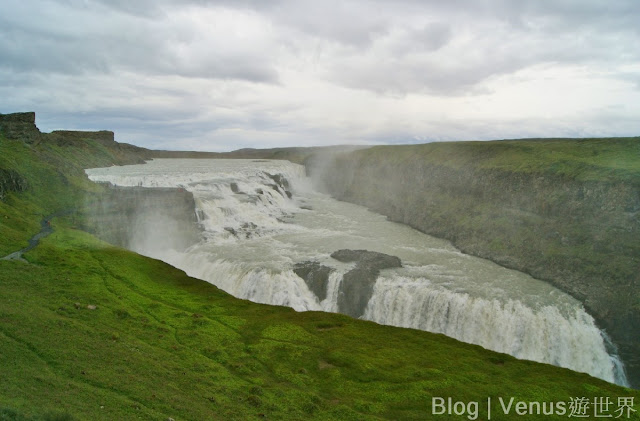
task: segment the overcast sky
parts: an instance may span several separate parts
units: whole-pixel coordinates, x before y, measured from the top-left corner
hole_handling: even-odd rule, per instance
[[[116,140],[152,148],[221,151],[249,147],[301,146],[342,144],[419,143],[440,140],[476,140],[535,137],[640,136],[640,0],[223,0],[215,1],[199,0],[4,0],[0,17],[0,113],[35,110],[39,129],[115,130]]]

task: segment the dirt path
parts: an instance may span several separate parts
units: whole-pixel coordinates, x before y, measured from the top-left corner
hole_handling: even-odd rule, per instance
[[[41,239],[49,235],[54,231],[51,225],[51,220],[56,217],[66,215],[74,211],[72,210],[65,210],[57,212],[46,217],[41,221],[41,230],[29,240],[28,246],[20,250],[1,258],[0,260],[18,260],[28,262],[21,256],[25,253],[31,250],[36,247]]]

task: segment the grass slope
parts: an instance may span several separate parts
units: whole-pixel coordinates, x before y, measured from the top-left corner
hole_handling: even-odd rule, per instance
[[[0,364],[4,381],[0,387],[0,403],[28,412],[34,407],[62,411],[83,419],[250,419],[263,414],[272,419],[303,419],[313,416],[326,419],[423,419],[430,411],[431,396],[450,396],[457,400],[480,401],[501,396],[533,401],[567,401],[571,397],[634,396],[638,402],[640,394],[567,370],[517,359],[426,332],[382,326],[340,315],[312,312],[298,313],[286,308],[260,305],[233,298],[209,284],[186,276],[183,272],[157,261],[107,245],[80,231],[56,226],[57,231],[26,256],[32,264],[13,261],[0,262]]]
[[[76,208],[82,203],[86,194],[101,191],[101,187],[89,181],[83,171],[84,167],[109,165],[118,160],[100,145],[92,143],[83,143],[81,147],[61,147],[54,144],[44,143],[35,148],[18,141],[8,140],[0,134],[0,168],[17,171],[27,182],[29,189],[19,194],[9,194],[4,202],[0,202],[0,257],[26,246],[29,238],[40,230],[40,221],[46,216],[65,209]]]
[[[583,181],[626,181],[640,185],[640,137],[626,138],[545,139],[529,139],[482,142],[446,142],[416,145],[380,146],[357,152],[373,159],[377,156],[391,157],[399,164],[405,164],[410,161],[428,161],[458,169],[464,168],[470,165],[485,170],[497,170],[529,174],[542,174],[562,176]]]
[[[339,315],[313,312],[297,313],[287,308],[261,305],[237,299],[166,264],[109,245],[76,228],[78,216],[53,220],[55,232],[24,256],[30,262],[0,261],[0,409],[0,419],[155,419],[196,420],[207,419],[423,419],[431,417],[431,397],[451,397],[455,400],[481,402],[480,418],[486,417],[485,399],[493,397],[492,419],[510,419],[514,416],[501,416],[496,401],[497,397],[527,401],[567,402],[573,397],[609,397],[615,403],[619,397],[633,397],[640,411],[640,394],[581,374],[544,364],[522,361],[436,334],[384,326]],[[13,193],[0,205],[1,249],[8,253],[20,247],[37,231],[40,216],[80,204],[84,193],[97,189],[80,174],[82,166],[96,161],[82,155],[93,150],[43,148],[36,150],[0,139],[0,167],[19,171],[31,186],[27,192]],[[437,415],[434,419],[461,419],[457,416]],[[37,417],[52,410],[63,415]],[[534,415],[518,419],[539,419]],[[110,159],[107,151],[103,166]]]

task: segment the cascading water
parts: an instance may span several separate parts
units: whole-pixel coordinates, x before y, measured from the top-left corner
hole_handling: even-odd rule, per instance
[[[562,366],[623,385],[627,384],[622,365],[616,356],[607,352],[607,339],[579,302],[546,283],[482,259],[462,254],[449,243],[392,222],[359,206],[337,201],[313,190],[302,166],[282,161],[160,159],[141,165],[86,170],[91,179],[120,186],[181,187],[193,193],[196,203],[198,220],[203,229],[203,240],[186,250],[170,250],[153,234],[153,243],[136,238],[134,251],[164,260],[195,277],[206,280],[237,297],[263,303],[289,306],[299,311],[311,310],[340,311],[339,298],[344,292],[343,276],[358,265],[354,262],[342,262],[330,257],[333,252],[342,249],[374,251],[401,258],[402,268],[381,269],[361,317],[379,323],[443,333],[454,338],[518,357]],[[320,297],[294,269],[304,262],[325,268],[327,274]]]

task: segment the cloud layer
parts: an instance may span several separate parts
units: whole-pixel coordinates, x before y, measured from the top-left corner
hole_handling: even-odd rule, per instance
[[[174,149],[227,150],[240,148],[349,143],[401,143],[443,140],[563,136],[640,136],[640,28],[640,3],[634,0],[611,2],[584,0],[536,1],[425,0],[273,1],[190,0],[180,1],[49,0],[7,1],[0,19],[0,112],[36,110],[40,129],[112,129],[119,140],[148,147]]]

